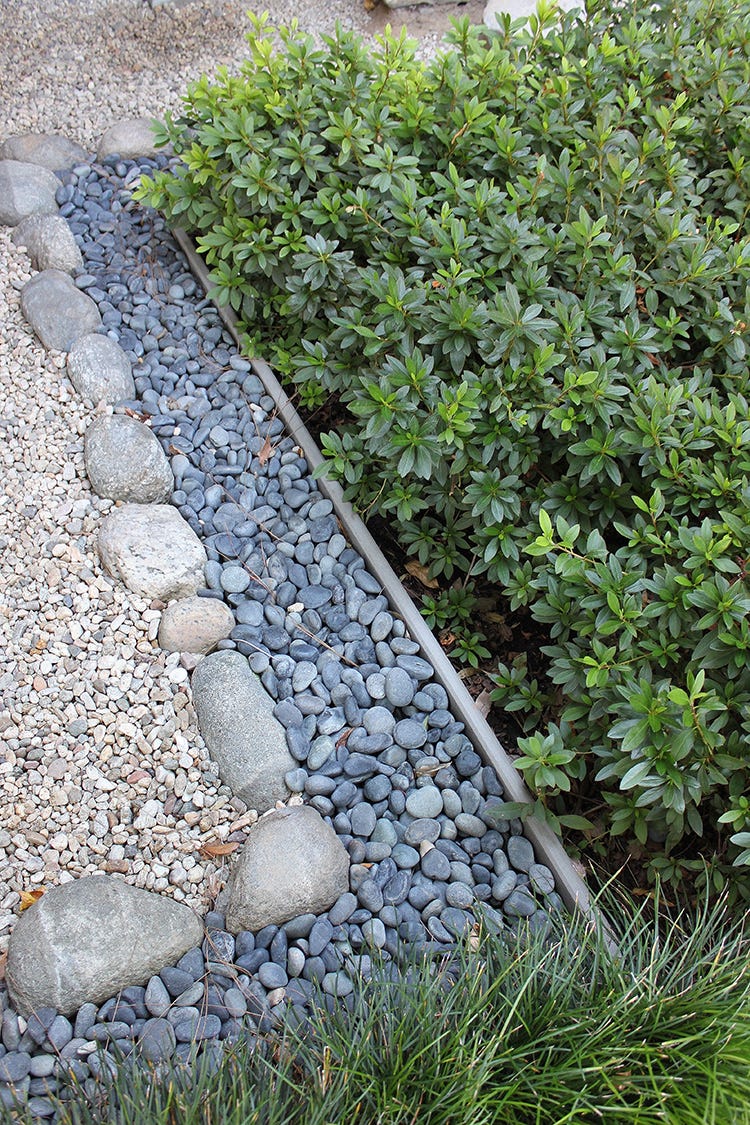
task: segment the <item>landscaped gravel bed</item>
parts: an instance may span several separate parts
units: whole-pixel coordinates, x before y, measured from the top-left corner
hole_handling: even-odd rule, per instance
[[[137,397],[117,403],[115,414],[144,418],[170,458],[175,485],[170,499],[204,543],[208,558],[201,598],[220,600],[232,609],[237,624],[218,646],[244,655],[271,697],[295,765],[284,777],[292,804],[305,800],[332,824],[350,857],[349,887],[327,912],[235,934],[226,930],[221,896],[206,917],[207,939],[143,987],[131,987],[102,1005],[86,1004],[70,1019],[46,1008],[26,1023],[4,1004],[0,1097],[32,1096],[40,1116],[52,1109],[44,1100],[66,1068],[90,1082],[101,1070],[100,1045],[118,1058],[138,1048],[152,1062],[200,1051],[218,1057],[222,1043],[237,1037],[247,1016],[255,1033],[267,1030],[284,1014],[301,1014],[317,980],[331,999],[351,997],[358,979],[368,977],[373,951],[395,961],[408,944],[443,953],[480,918],[492,926],[545,925],[548,911],[561,906],[550,870],[538,863],[518,821],[503,821],[496,811],[503,794],[493,770],[484,766],[449,709],[447,697],[356,552],[345,541],[329,501],[321,496],[293,437],[286,434],[262,385],[226,334],[160,218],[131,200],[139,175],[164,161],[111,159],[100,165],[82,163],[63,175],[56,199],[84,255],[74,284],[97,302],[105,332],[122,346],[132,363]],[[180,757],[161,751],[162,795],[142,809],[157,825],[199,818],[214,804],[243,809],[216,777],[217,792],[177,784]],[[196,657],[185,657],[174,667],[182,686]],[[170,875],[168,889],[179,888],[179,880]]]

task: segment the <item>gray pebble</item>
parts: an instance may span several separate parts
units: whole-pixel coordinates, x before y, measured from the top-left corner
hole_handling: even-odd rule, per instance
[[[407,750],[421,748],[425,743],[427,739],[427,732],[423,724],[412,718],[408,718],[397,722],[393,731],[393,736],[396,743]]]
[[[523,886],[512,891],[503,902],[503,909],[509,916],[525,917],[529,917],[535,913],[537,909],[536,903],[528,890]]]
[[[450,862],[446,856],[435,848],[431,848],[421,859],[421,871],[427,878],[432,879],[445,880],[449,879],[451,872],[451,867]]]
[[[416,819],[435,819],[443,810],[443,796],[440,790],[433,785],[426,785],[409,793],[406,799],[406,811]]]
[[[506,847],[508,858],[511,865],[518,871],[528,873],[535,860],[533,847],[529,841],[523,836],[511,836],[508,840]]]
[[[487,831],[487,825],[478,817],[461,811],[455,818],[455,823],[458,831],[467,836],[477,838],[481,838]]]
[[[546,895],[554,891],[555,883],[554,875],[549,868],[541,864],[535,863],[530,866],[528,873],[533,887],[540,893]]]

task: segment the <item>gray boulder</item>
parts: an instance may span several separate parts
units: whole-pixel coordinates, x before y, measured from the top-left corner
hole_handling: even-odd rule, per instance
[[[311,806],[296,806],[273,811],[261,819],[250,829],[246,843],[237,855],[229,878],[226,913],[226,927],[232,933],[248,930],[255,932],[269,924],[280,925],[299,915],[307,913],[321,914],[349,889],[349,858],[345,848],[330,825]]]
[[[80,337],[92,332],[101,326],[101,317],[94,301],[77,288],[69,275],[57,269],[49,269],[31,278],[24,286],[21,292],[21,308],[24,316],[45,347],[61,351],[69,351]]]
[[[12,1000],[22,1014],[48,1006],[68,1016],[86,1002],[99,1003],[117,993],[122,988],[141,985],[166,966],[174,964],[189,949],[200,944],[203,934],[201,920],[187,907],[155,893],[131,887],[116,876],[98,875],[78,879],[50,890],[18,918],[9,943],[6,976]]]
[[[150,428],[136,419],[124,414],[98,417],[88,427],[85,437],[85,460],[87,475],[94,491],[101,497],[143,504],[156,503],[168,500],[174,487],[174,477],[166,456],[158,440]]]
[[[112,404],[135,397],[135,388],[130,361],[121,346],[105,335],[93,333],[83,336],[76,341],[68,355],[67,364],[68,375],[80,396],[95,403],[102,401]]]
[[[0,161],[0,225],[15,226],[30,215],[39,214],[56,214],[58,210],[55,195],[60,183],[54,173],[33,163],[5,159]]]
[[[34,267],[39,270],[57,269],[67,273],[73,273],[83,266],[82,254],[66,221],[59,215],[33,215],[23,220],[14,230],[10,240],[17,245],[25,247]]]
[[[169,505],[155,504],[128,504],[111,511],[103,521],[99,532],[98,547],[101,563],[108,572],[136,594],[165,601],[192,595],[203,585],[206,552],[201,542],[177,510]]]
[[[158,638],[161,648],[167,651],[202,653],[211,652],[222,639],[228,637],[235,624],[234,615],[226,604],[214,598],[192,597],[171,602],[165,609],[161,618]]]
[[[132,159],[141,156],[152,157],[163,151],[155,148],[151,119],[145,118],[133,118],[116,122],[103,133],[97,147],[97,159],[101,161],[116,154],[125,159]]]
[[[250,668],[246,658],[236,651],[221,651],[208,656],[199,663],[192,677],[192,693],[201,733],[211,756],[217,764],[222,780],[249,806],[263,812],[289,796],[283,776],[296,766],[288,750],[284,729],[273,714],[274,703]]]
[[[79,163],[89,160],[86,151],[78,144],[59,134],[25,134],[10,137],[0,145],[0,159],[6,159],[34,164],[55,171],[70,168]]]

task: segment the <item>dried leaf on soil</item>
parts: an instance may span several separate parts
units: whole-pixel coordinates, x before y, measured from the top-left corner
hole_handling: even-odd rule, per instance
[[[213,858],[225,856],[231,854],[239,848],[239,842],[233,843],[205,844],[200,849],[200,853],[208,858]]]
[[[420,582],[427,588],[435,589],[439,588],[439,583],[436,579],[429,577],[429,572],[427,567],[414,560],[405,563],[405,569],[409,574]]]

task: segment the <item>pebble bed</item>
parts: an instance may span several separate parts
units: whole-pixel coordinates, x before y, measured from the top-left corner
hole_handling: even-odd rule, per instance
[[[70,1020],[48,1008],[23,1021],[1,993],[0,1099],[26,1098],[37,1117],[51,1117],[58,1080],[67,1071],[92,1084],[106,1061],[102,1045],[115,1061],[138,1048],[152,1063],[199,1053],[211,1061],[247,1026],[254,1035],[301,1014],[317,980],[331,1003],[346,1001],[370,971],[373,949],[395,963],[406,942],[443,952],[480,917],[495,927],[546,926],[549,911],[562,908],[551,871],[537,862],[519,823],[497,819],[503,791],[492,769],[484,766],[449,709],[447,697],[356,552],[346,543],[329,501],[321,496],[292,437],[287,436],[260,381],[234,347],[160,218],[131,199],[139,176],[165,161],[111,159],[102,165],[83,164],[62,175],[57,199],[86,261],[75,283],[99,304],[104,330],[124,348],[132,362],[138,398],[115,407],[146,419],[169,456],[176,481],[172,501],[203,541],[208,554],[204,597],[224,599],[238,623],[220,647],[243,652],[273,699],[297,767],[286,775],[292,801],[306,800],[331,822],[351,856],[350,889],[325,913],[234,936],[225,930],[220,895],[205,917],[206,939],[175,966],[99,1006],[87,1004]],[[81,547],[56,548],[54,530],[48,541],[49,563],[38,577],[50,585],[49,628],[68,630],[45,659],[78,660],[75,599],[55,600],[55,568],[79,566],[81,599],[126,607],[139,626],[134,648],[143,653],[144,677],[163,670],[168,682],[160,721],[138,702],[138,683],[129,682],[107,626],[94,633],[97,673],[89,683],[80,669],[82,697],[47,703],[72,743],[38,778],[48,789],[51,812],[77,798],[89,807],[85,844],[95,868],[139,874],[129,823],[153,841],[144,886],[164,891],[205,913],[205,896],[220,893],[221,874],[195,861],[196,835],[238,841],[256,815],[231,796],[194,745],[187,681],[192,658],[153,651],[160,609],[113,586],[85,556],[87,532],[110,503],[70,493],[82,474],[82,411],[67,446],[55,512],[83,536]],[[103,724],[99,765],[88,765],[75,788],[75,739],[96,738],[100,707],[113,706],[131,756],[128,760]],[[45,840],[57,853],[57,882],[75,875],[76,832],[62,830]],[[10,739],[30,781],[44,756],[42,735]],[[53,385],[41,394],[71,399],[59,357],[46,360]],[[141,786],[144,799],[134,807],[124,776]],[[43,606],[37,589],[24,628]],[[44,699],[42,662],[34,690]],[[27,638],[32,651],[41,644],[41,634]]]

